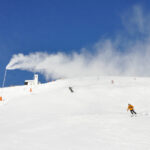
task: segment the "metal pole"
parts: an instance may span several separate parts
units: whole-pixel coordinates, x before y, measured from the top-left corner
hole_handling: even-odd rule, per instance
[[[4,77],[2,87],[3,88],[5,84],[6,76],[7,70],[6,68],[4,75]]]

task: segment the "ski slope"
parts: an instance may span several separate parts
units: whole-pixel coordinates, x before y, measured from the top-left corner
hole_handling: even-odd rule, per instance
[[[150,78],[119,77],[84,77],[86,78],[64,79],[32,87],[33,92],[29,92],[30,86],[19,86],[0,89],[0,93],[3,97],[4,101],[0,102],[0,148],[3,150],[150,150]],[[137,117],[131,117],[129,112],[127,112],[127,106],[129,102],[135,106],[135,111],[138,113]],[[68,88],[69,86],[73,87],[74,93],[71,93]],[[112,80],[115,82],[112,84]]]

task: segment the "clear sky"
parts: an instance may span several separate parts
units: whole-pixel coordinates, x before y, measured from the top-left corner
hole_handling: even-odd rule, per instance
[[[150,5],[150,1],[146,0],[0,0],[0,84],[2,84],[3,77],[6,66],[10,60],[13,54],[24,53],[22,54],[27,54],[38,51],[42,52],[55,53],[59,51],[62,51],[66,53],[70,53],[72,51],[79,51],[83,47],[89,46],[93,44],[97,41],[104,36],[113,36],[117,31],[122,29],[121,15],[133,6],[133,5],[138,4],[142,5],[145,9],[149,9]],[[10,85],[23,84],[24,80],[32,78],[33,73],[25,71],[15,70],[11,70],[13,71],[8,71],[6,85]],[[40,80],[43,82],[45,81],[43,76],[40,76]]]

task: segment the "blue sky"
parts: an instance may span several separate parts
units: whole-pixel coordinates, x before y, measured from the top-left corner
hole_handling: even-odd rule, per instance
[[[62,0],[6,0],[0,0],[0,84],[2,84],[3,77],[6,66],[10,60],[13,54],[23,53],[24,54],[28,54],[32,52],[41,52],[56,53],[59,51],[67,53],[71,53],[73,51],[79,51],[83,47],[87,47],[94,44],[96,42],[101,38],[105,36],[108,37],[113,37],[116,33],[116,32],[124,30],[122,25],[121,16],[132,7],[137,4],[141,5],[145,10],[149,9],[150,1],[146,0]],[[15,70],[11,70],[7,72],[6,86],[12,85],[23,84],[24,80],[32,78],[33,73],[27,71]],[[46,82],[44,78],[41,74],[40,79],[42,82]]]

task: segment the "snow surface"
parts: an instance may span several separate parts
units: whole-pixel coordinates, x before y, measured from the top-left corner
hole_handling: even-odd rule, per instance
[[[0,102],[0,148],[3,150],[150,150],[150,78],[119,77],[85,77],[87,78],[68,79],[60,80],[32,87],[33,92],[29,93],[30,86],[23,86],[11,87],[0,89],[0,93],[3,97],[4,101]],[[135,109],[138,113],[137,117],[131,117],[130,113],[126,111],[128,103],[134,104]],[[71,93],[68,88],[69,86],[73,86],[74,93]],[[112,84],[112,80],[115,82]]]

